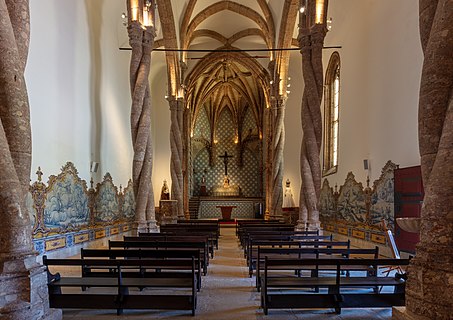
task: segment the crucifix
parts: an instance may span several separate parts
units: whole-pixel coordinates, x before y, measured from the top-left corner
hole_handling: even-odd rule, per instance
[[[224,154],[225,155],[219,156],[219,158],[223,158],[224,165],[225,169],[225,176],[229,175],[227,173],[227,168],[229,160],[229,158],[230,158],[234,157],[232,155],[228,155],[226,150]]]

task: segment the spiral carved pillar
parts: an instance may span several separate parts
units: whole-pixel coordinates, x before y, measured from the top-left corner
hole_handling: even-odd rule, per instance
[[[285,115],[286,97],[282,96],[277,96],[271,102],[271,107],[272,135],[272,150],[270,150],[272,155],[271,184],[272,188],[271,193],[269,216],[270,219],[282,220],[282,208],[283,194],[282,183],[284,166],[283,159],[283,152],[285,139],[284,116]]]
[[[298,229],[303,229],[307,228],[315,230],[320,228],[318,204],[321,187],[321,169],[319,156],[321,148],[322,130],[321,103],[323,91],[323,80],[322,51],[324,39],[326,33],[324,24],[316,24],[310,28],[304,28],[300,27],[298,40],[301,47],[303,76],[305,85],[302,99],[301,116],[303,135],[300,160],[301,176],[302,185],[301,186],[300,196]]]
[[[47,279],[45,269],[36,263],[36,253],[33,249],[31,229],[29,215],[25,202],[26,194],[29,188],[31,161],[31,144],[30,111],[24,72],[28,54],[30,34],[29,2],[25,0],[0,0],[0,183],[0,285],[1,289],[0,300],[0,319],[16,320],[29,319],[35,320],[48,319],[62,319],[61,310],[50,310],[46,283]]]
[[[184,183],[183,176],[183,124],[183,103],[182,99],[177,99],[174,97],[169,97],[168,100],[170,105],[171,117],[170,142],[171,150],[171,157],[170,168],[172,180],[172,184],[171,189],[172,199],[177,200],[178,219],[185,219],[184,209],[183,194]]]
[[[425,193],[421,214],[420,241],[416,248],[416,255],[408,269],[408,279],[406,287],[406,308],[393,308],[393,319],[437,319],[441,320],[452,319],[453,299],[453,215],[452,207],[453,199],[453,168],[452,164],[453,154],[453,27],[453,0],[420,0],[419,5],[420,32],[424,57],[421,80],[419,102],[419,147],[421,158],[422,175]]]
[[[152,167],[153,161],[151,131],[151,111],[149,77],[152,47],[156,33],[154,27],[143,27],[138,21],[132,21],[128,27],[129,40],[132,50],[130,69],[130,80],[132,97],[131,118],[131,128],[134,153],[132,173],[133,179],[133,186],[136,204],[136,227],[139,232],[153,231],[156,230],[154,196],[152,182]]]

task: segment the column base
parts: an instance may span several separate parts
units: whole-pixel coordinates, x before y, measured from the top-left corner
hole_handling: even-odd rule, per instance
[[[392,310],[392,319],[395,320],[431,320],[427,317],[416,315],[408,311],[406,307],[393,307]]]
[[[62,311],[58,309],[50,309],[49,305],[47,283],[47,275],[45,267],[36,263],[36,256],[33,254],[28,256],[6,261],[2,261],[3,265],[2,268],[3,272],[0,275],[0,286],[2,289],[2,294],[0,298],[0,318],[6,320],[21,320],[25,319],[32,320],[58,320],[62,319]]]
[[[297,231],[305,231],[306,229],[306,221],[300,220],[298,220],[296,224],[295,229]]]
[[[133,233],[138,236],[140,232],[141,233],[147,233],[148,231],[148,227],[146,221],[135,221],[132,228],[134,232]]]
[[[153,233],[158,233],[160,230],[158,226],[157,227],[157,223],[156,220],[150,220],[146,222],[148,223],[147,224],[148,232]]]

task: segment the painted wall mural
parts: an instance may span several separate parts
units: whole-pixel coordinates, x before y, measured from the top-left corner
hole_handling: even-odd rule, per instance
[[[367,180],[367,187],[364,188],[361,183],[357,182],[353,173],[351,171],[347,176],[345,182],[338,190],[338,186],[335,186],[335,191],[330,185],[328,179],[324,179],[320,197],[320,218],[323,224],[325,230],[339,233],[351,237],[382,244],[386,244],[382,222],[383,220],[389,229],[393,231],[394,225],[394,171],[398,166],[389,160],[382,170],[380,178],[374,182],[371,189]]]
[[[366,215],[365,196],[363,190],[362,184],[355,181],[354,175],[350,172],[347,177],[344,185],[340,187],[340,191],[338,196],[337,207],[337,219],[346,221],[352,223],[366,223]]]
[[[46,200],[44,206],[44,226],[48,229],[53,229],[62,230],[66,229],[71,230],[77,229],[87,225],[89,221],[88,195],[86,191],[86,182],[82,180],[77,176],[78,172],[71,162],[62,168],[63,174],[56,176],[52,175],[49,179],[49,183],[46,191]]]
[[[40,253],[68,247],[130,230],[135,213],[135,204],[131,180],[123,191],[120,185],[120,193],[114,184],[111,175],[107,172],[103,181],[93,188],[93,181],[90,182],[91,187],[87,189],[87,183],[78,176],[78,171],[72,163],[68,162],[61,170],[59,175],[50,177],[47,185],[42,182],[42,174],[40,167],[36,173],[39,179],[31,185],[27,197],[27,206],[30,215],[33,233],[33,240],[36,250]]]
[[[120,219],[119,205],[117,196],[118,192],[116,187],[114,186],[111,175],[108,172],[104,177],[103,183],[97,185],[97,191],[95,194],[95,202],[94,215],[96,223],[109,223]]]
[[[123,194],[123,199],[122,206],[120,211],[122,212],[123,216],[126,220],[132,220],[135,216],[135,199],[133,189],[132,182],[130,179],[127,186],[124,190],[124,192],[121,192],[121,187],[120,190],[120,194]]]

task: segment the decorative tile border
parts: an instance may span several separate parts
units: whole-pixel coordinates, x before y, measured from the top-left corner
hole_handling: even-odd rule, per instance
[[[61,237],[59,238],[48,240],[45,241],[45,251],[50,251],[66,247],[66,237]]]
[[[89,233],[82,233],[74,236],[74,244],[78,244],[89,241]]]

